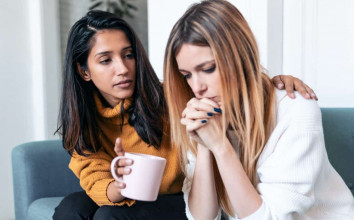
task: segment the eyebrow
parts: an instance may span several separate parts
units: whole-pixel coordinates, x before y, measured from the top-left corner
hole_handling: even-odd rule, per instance
[[[104,55],[112,53],[112,51],[104,51],[100,52],[94,55],[94,57],[101,55]],[[129,50],[127,49],[132,49],[132,48],[131,44],[130,46],[128,46],[122,49],[122,51]]]
[[[206,61],[202,63],[197,65],[194,69],[199,70],[200,69],[205,65],[210,63],[215,62],[214,58],[213,60]],[[188,72],[188,71],[181,69],[178,70],[181,72]]]

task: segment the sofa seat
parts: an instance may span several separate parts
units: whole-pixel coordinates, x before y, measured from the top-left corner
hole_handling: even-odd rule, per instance
[[[57,207],[64,197],[46,197],[48,198],[44,198],[38,199],[36,200],[31,203],[28,209],[27,218],[27,220],[45,220],[52,219],[52,217],[54,213],[55,208]]]

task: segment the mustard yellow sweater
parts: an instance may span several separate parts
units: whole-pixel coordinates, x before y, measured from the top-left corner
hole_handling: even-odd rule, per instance
[[[135,200],[125,199],[118,203],[112,203],[107,196],[107,188],[110,182],[114,181],[110,171],[110,164],[113,158],[117,156],[114,150],[114,144],[117,137],[121,137],[123,147],[126,152],[130,152],[143,153],[163,157],[167,159],[166,166],[161,184],[159,194],[173,194],[181,191],[184,177],[179,167],[178,157],[176,148],[171,146],[169,133],[165,131],[159,151],[145,143],[138,135],[135,129],[128,124],[128,114],[124,115],[124,122],[122,132],[121,129],[121,114],[120,116],[121,103],[114,108],[104,107],[96,95],[95,100],[99,116],[98,119],[98,125],[102,132],[100,139],[102,146],[99,151],[87,157],[81,156],[74,152],[70,162],[69,167],[80,180],[80,185],[94,202],[100,206],[105,205],[122,205],[126,204],[130,206],[134,204]],[[127,109],[132,102],[129,100],[125,100],[123,108]]]

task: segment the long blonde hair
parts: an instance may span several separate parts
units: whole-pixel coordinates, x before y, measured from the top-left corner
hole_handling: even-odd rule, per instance
[[[219,70],[220,78],[221,98],[224,110],[222,116],[223,132],[230,128],[234,131],[240,142],[240,160],[246,173],[254,186],[257,184],[256,169],[258,159],[274,127],[275,115],[275,91],[270,79],[264,72],[260,64],[258,49],[255,38],[248,24],[240,12],[229,2],[222,0],[211,0],[195,4],[185,12],[172,29],[165,52],[164,67],[164,89],[170,116],[172,142],[179,148],[179,154],[182,168],[185,172],[185,166],[188,162],[186,155],[189,149],[196,155],[196,145],[191,143],[185,128],[180,122],[182,112],[188,101],[195,96],[180,72],[175,58],[183,44],[187,43],[199,46],[209,46],[214,54],[216,64]],[[214,160],[214,170],[218,201],[223,210],[229,214],[234,215],[231,205],[217,167]]]

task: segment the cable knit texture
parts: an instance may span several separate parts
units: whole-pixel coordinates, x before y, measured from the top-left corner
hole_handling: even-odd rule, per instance
[[[177,149],[171,146],[168,125],[164,125],[164,133],[161,145],[159,150],[145,143],[138,135],[134,127],[130,126],[128,122],[128,114],[124,115],[123,129],[121,129],[122,120],[121,117],[121,102],[113,108],[103,106],[99,98],[96,94],[95,98],[98,114],[98,125],[101,131],[100,140],[102,145],[99,151],[87,157],[80,156],[75,151],[68,166],[80,180],[80,185],[94,202],[100,206],[105,205],[114,205],[118,206],[125,205],[131,206],[136,202],[127,198],[120,202],[116,203],[111,202],[107,196],[107,186],[114,180],[110,172],[110,164],[113,158],[117,156],[114,150],[114,144],[117,137],[121,137],[123,148],[126,152],[131,152],[148,154],[166,158],[167,161],[164,173],[159,192],[161,194],[171,194],[180,192],[181,190],[184,177],[179,167]],[[127,110],[131,104],[131,100],[127,99],[124,102],[124,109]]]
[[[299,93],[294,100],[287,97],[285,91],[277,91],[277,119],[276,126],[269,139],[257,163],[257,172],[259,180],[257,189],[263,201],[261,207],[243,220],[291,220],[295,219],[304,220],[316,219],[347,220],[354,220],[354,201],[353,196],[343,180],[331,165],[328,159],[324,143],[324,139],[322,126],[321,113],[316,101],[312,100],[305,100]],[[186,212],[189,219],[193,219],[188,207],[188,197],[191,186],[195,164],[195,158],[190,151],[188,155],[189,163],[187,167],[188,178],[185,179],[183,187],[184,197],[186,204]],[[233,217],[229,216],[229,220],[238,219]],[[215,218],[220,220],[220,214]]]

